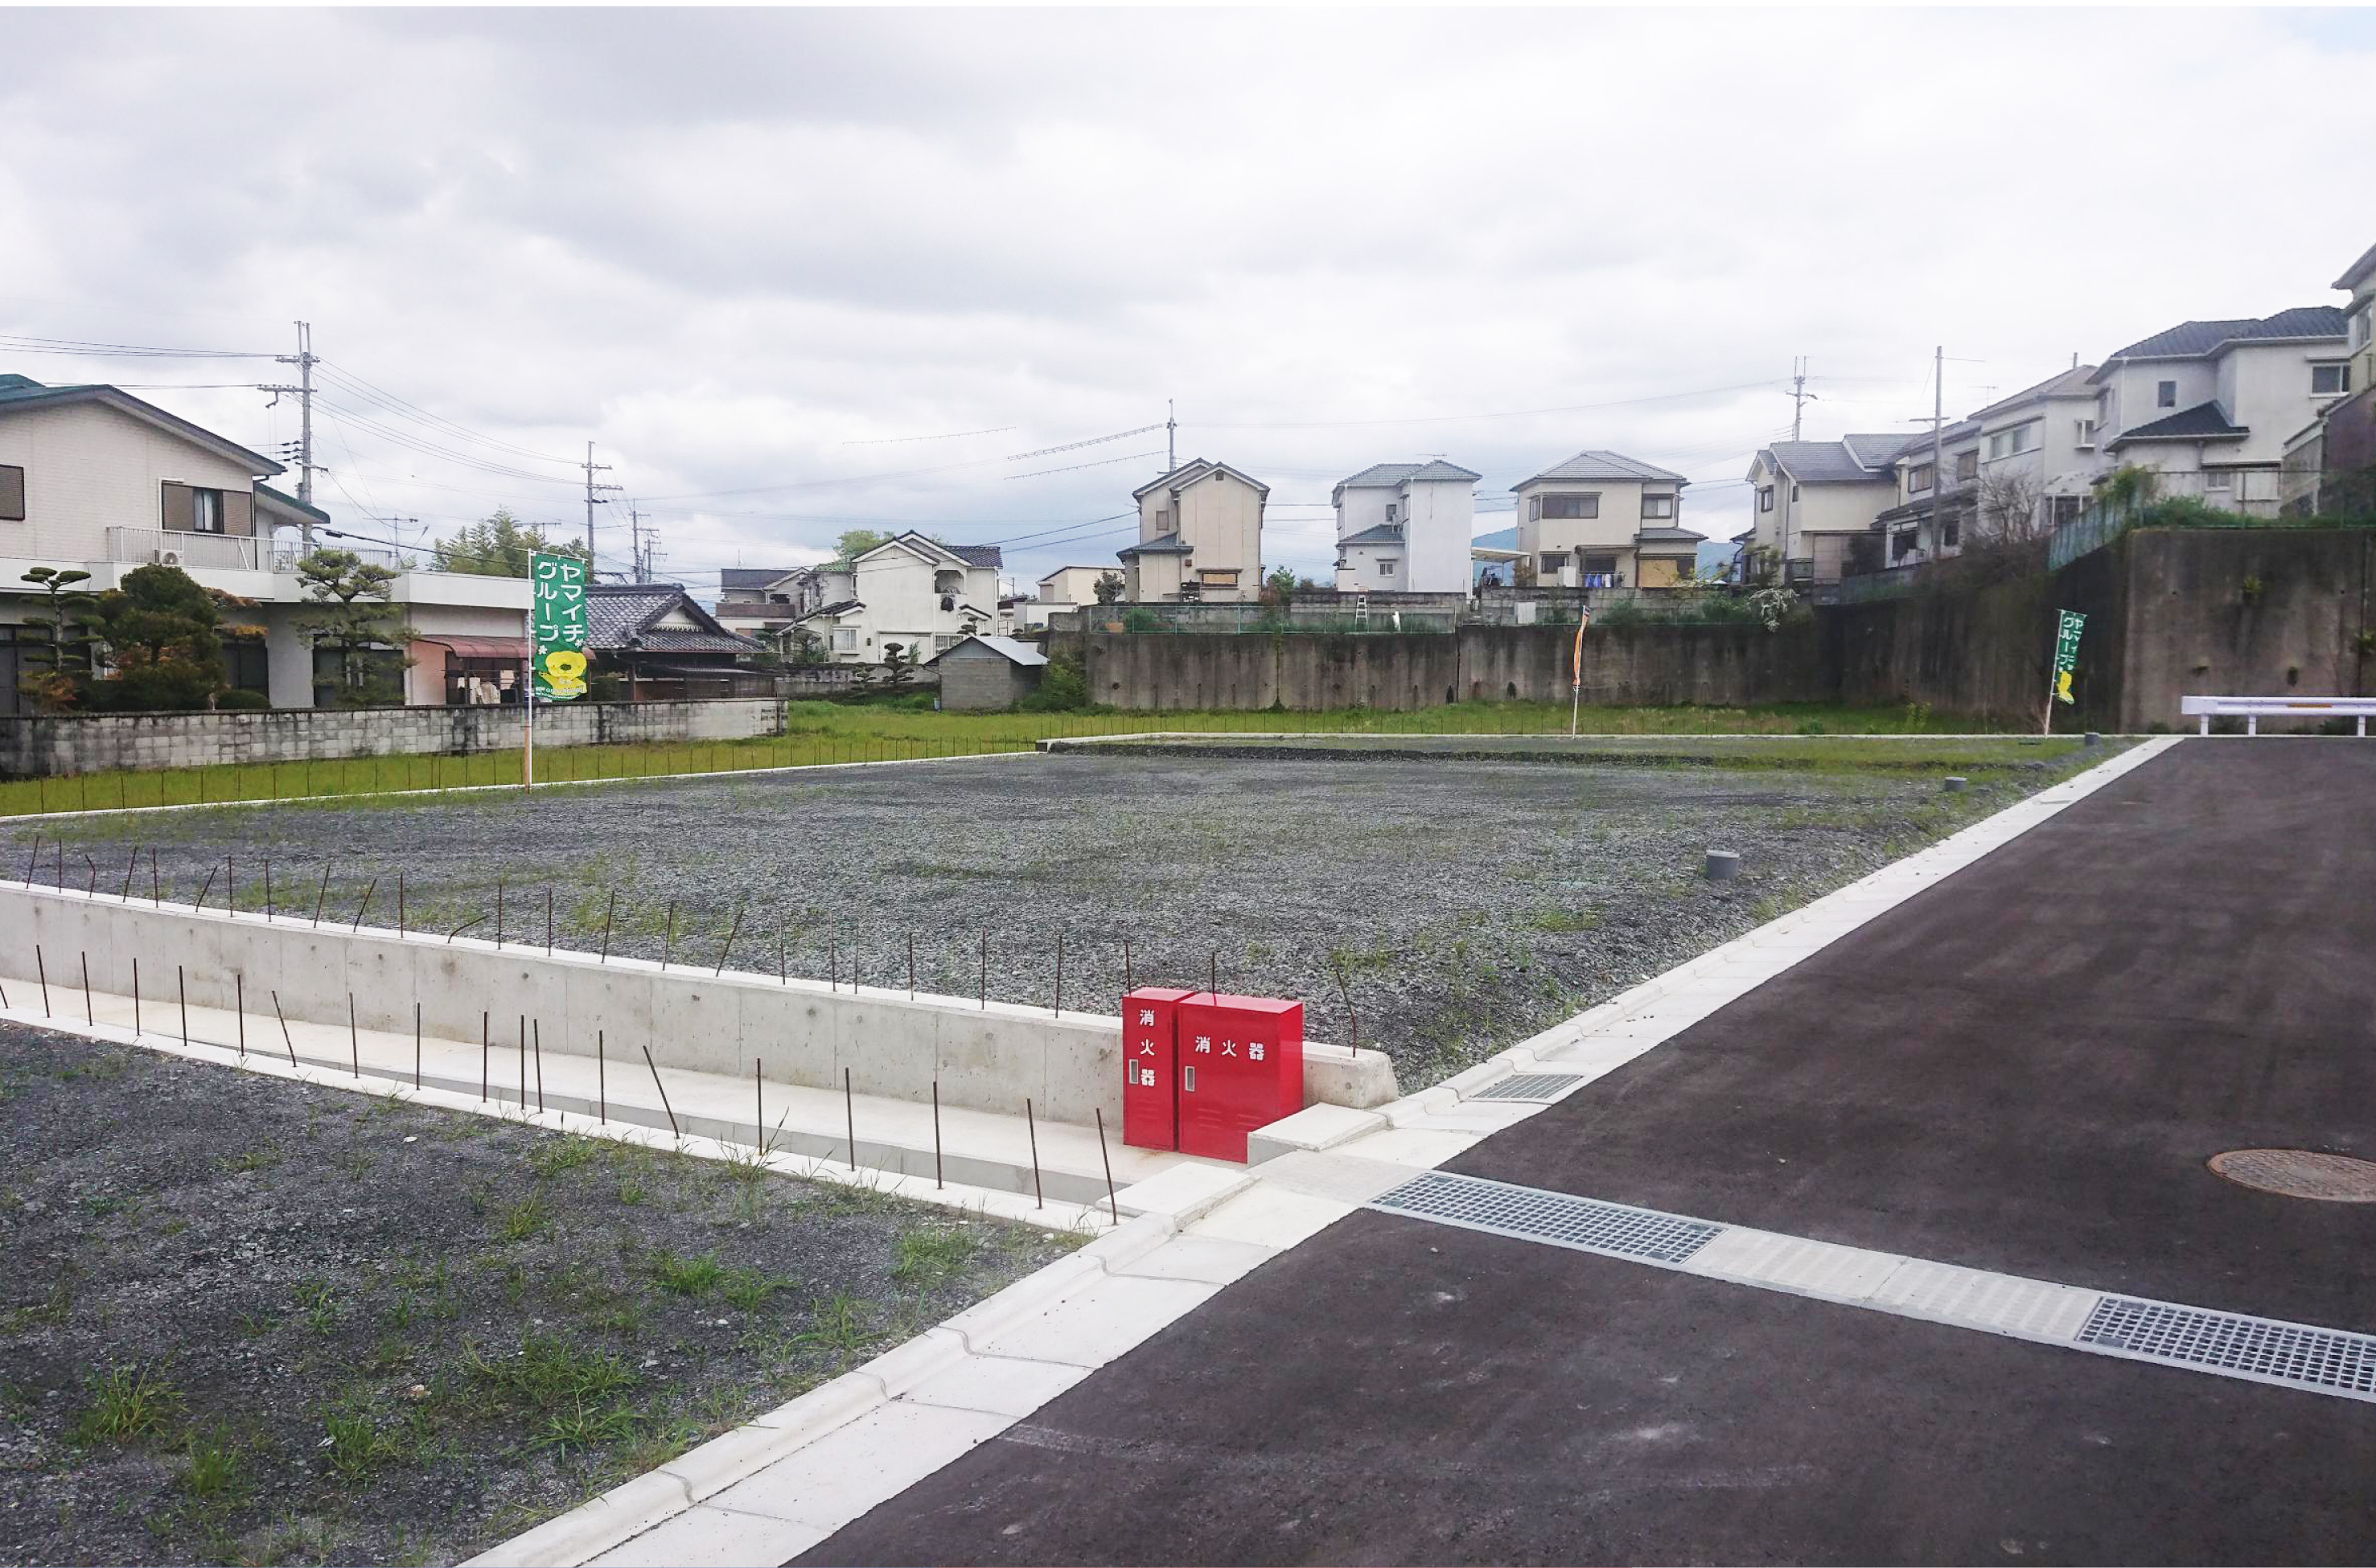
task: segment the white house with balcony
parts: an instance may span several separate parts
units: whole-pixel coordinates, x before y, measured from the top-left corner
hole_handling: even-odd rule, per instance
[[[1471,583],[1470,542],[1474,518],[1474,486],[1481,476],[1436,457],[1424,463],[1379,463],[1338,482],[1332,493],[1336,526],[1336,588],[1348,591],[1395,591],[1467,594]]]
[[[1894,459],[1908,439],[1901,434],[1851,434],[1832,441],[1778,441],[1758,451],[1746,476],[1752,488],[1753,526],[1740,541],[1746,547],[1745,569],[1752,578],[1772,574],[1785,581],[1799,584],[1837,582],[1858,541],[1871,537],[1877,514],[1897,503],[1900,490]]]
[[[1259,598],[1263,570],[1262,539],[1268,486],[1226,464],[1196,457],[1134,491],[1133,499],[1139,510],[1138,541],[1118,552],[1125,582],[1124,599],[1131,602],[1247,602]]]
[[[2350,350],[2346,311],[2323,305],[2286,309],[2267,317],[2185,322],[2119,350],[2090,378],[2097,398],[2098,478],[2126,465],[2154,469],[2162,495],[2198,497],[2216,506],[2258,516],[2276,516],[2284,501],[2283,466],[2288,444],[2350,390]]]
[[[921,664],[968,636],[998,633],[1002,549],[995,545],[948,545],[911,530],[852,558],[828,563],[814,568],[815,595],[823,601],[797,621],[798,628],[817,637],[833,662],[881,664],[894,643]]]
[[[399,571],[389,597],[404,610],[410,631],[407,701],[422,704],[517,699],[517,672],[527,658],[528,581],[418,571],[392,552],[350,544],[327,513],[266,485],[284,466],[112,386],[51,386],[16,374],[0,374],[0,714],[18,711],[20,632],[38,597],[22,575],[37,565],[88,572],[82,589],[104,592],[143,564],[177,565],[201,585],[250,602],[235,618],[265,627],[263,643],[226,640],[231,683],[264,693],[275,707],[310,707],[335,695],[318,676],[313,648],[292,624],[307,601],[295,563],[312,546],[332,546]],[[467,676],[474,669],[487,677],[474,686]]]

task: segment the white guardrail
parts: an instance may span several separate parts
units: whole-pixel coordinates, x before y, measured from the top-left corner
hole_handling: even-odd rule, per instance
[[[2200,719],[2200,733],[2209,735],[2212,717],[2245,717],[2248,735],[2257,735],[2261,717],[2297,718],[2355,718],[2357,735],[2367,736],[2369,717],[2376,714],[2376,697],[2311,696],[2307,697],[2185,696],[2181,698],[2181,715]]]

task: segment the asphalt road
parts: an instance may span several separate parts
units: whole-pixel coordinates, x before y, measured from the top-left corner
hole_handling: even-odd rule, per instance
[[[2376,1406],[2084,1354],[1363,1211],[1262,1268],[1027,1420],[819,1545],[802,1562],[2363,1562],[2376,1556]],[[2329,740],[2183,743],[1542,1115],[1472,1148],[1453,1170],[1949,1262],[2364,1331],[2376,1323],[2376,1205],[2311,1204],[2232,1186],[2202,1163],[2225,1148],[2275,1145],[2370,1156],[2376,1069],[2368,959],[2376,943],[2376,748]]]

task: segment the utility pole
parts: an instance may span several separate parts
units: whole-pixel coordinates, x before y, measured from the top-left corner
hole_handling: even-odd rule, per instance
[[[611,466],[594,463],[593,457],[595,443],[589,439],[587,444],[588,457],[581,466],[586,474],[586,520],[587,579],[590,584],[594,579],[594,564],[596,556],[595,522],[595,506],[608,503],[597,492],[618,492],[624,489],[618,484],[597,483],[594,477],[599,471],[610,471]]]
[[[1167,464],[1166,474],[1177,469],[1176,451],[1176,406],[1173,400],[1167,399]]]
[[[1803,357],[1794,359],[1794,388],[1792,394],[1794,411],[1791,438],[1794,443],[1801,439],[1803,406],[1807,401],[1815,400],[1815,395],[1805,392],[1807,377],[1807,362]]]
[[[286,394],[299,398],[301,415],[301,431],[296,452],[300,478],[297,488],[297,498],[310,506],[313,501],[313,477],[318,467],[313,460],[313,433],[310,404],[313,394],[312,370],[318,359],[311,350],[310,323],[297,321],[298,352],[291,356],[275,356],[276,362],[297,365],[299,374],[298,384],[261,386],[256,388],[279,396]],[[310,552],[314,542],[311,521],[301,524],[301,538],[305,550]]]
[[[1931,490],[1933,505],[1932,546],[1934,556],[1942,545],[1945,517],[1942,496],[1945,485],[1942,449],[1943,410],[1943,344],[1935,350],[1934,365],[1933,468]]]

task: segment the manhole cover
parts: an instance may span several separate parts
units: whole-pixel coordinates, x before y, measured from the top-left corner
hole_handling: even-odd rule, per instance
[[[2376,1203],[2376,1162],[2346,1157],[2300,1150],[2263,1148],[2230,1151],[2213,1157],[2207,1163],[2215,1173],[2244,1186],[2287,1196],[2336,1202]]]

